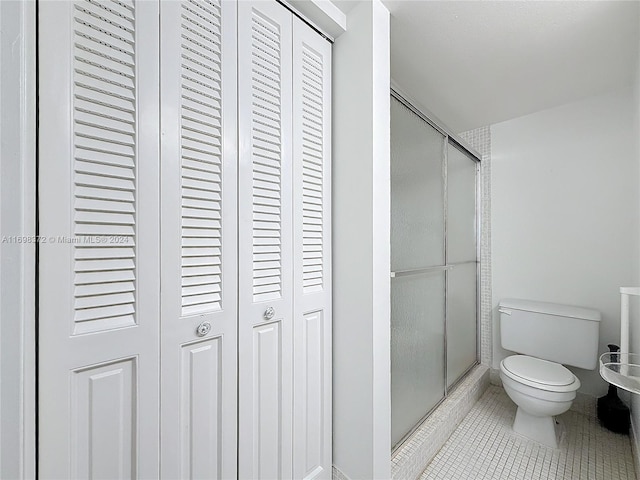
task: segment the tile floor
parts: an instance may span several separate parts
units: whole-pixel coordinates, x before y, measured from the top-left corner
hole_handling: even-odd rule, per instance
[[[559,420],[566,426],[566,433],[558,449],[553,449],[528,440],[512,431],[511,425],[515,416],[516,407],[501,387],[491,385],[422,474],[420,480],[595,480],[636,480],[630,441],[630,437],[612,433],[601,427],[594,416],[571,410],[560,416]]]

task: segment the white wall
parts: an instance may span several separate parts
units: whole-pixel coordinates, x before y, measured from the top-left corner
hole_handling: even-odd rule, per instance
[[[350,479],[390,479],[390,265],[390,118],[389,13],[379,0],[365,0],[348,12],[347,31],[339,37],[334,45],[333,122],[333,208],[333,399],[334,465]]]
[[[0,237],[33,237],[35,227],[35,2],[0,1]],[[13,243],[5,240],[0,246],[0,369],[0,478],[35,478],[35,244]]]
[[[501,298],[513,297],[591,307],[601,311],[600,352],[607,351],[606,343],[619,343],[619,286],[638,284],[640,224],[638,220],[639,194],[639,164],[635,144],[637,133],[633,125],[635,107],[632,89],[600,95],[491,126],[492,158],[492,245],[494,328],[494,368],[499,368],[499,363],[507,354],[500,346],[496,307]],[[583,383],[580,391],[595,396],[602,394],[607,390],[597,371],[573,370]]]

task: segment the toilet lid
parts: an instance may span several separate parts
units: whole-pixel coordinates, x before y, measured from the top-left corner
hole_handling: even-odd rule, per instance
[[[515,355],[506,358],[503,362],[504,367],[510,372],[524,379],[541,384],[557,386],[564,386],[572,384],[575,380],[573,373],[560,364],[524,355]]]

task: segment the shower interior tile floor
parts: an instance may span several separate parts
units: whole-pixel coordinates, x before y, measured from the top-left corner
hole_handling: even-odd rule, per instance
[[[422,474],[419,480],[536,480],[540,479],[559,480],[636,480],[630,437],[613,433],[600,426],[594,412],[589,414],[571,410],[558,417],[565,432],[558,449],[550,448],[529,440],[513,432],[511,427],[517,408],[502,388],[492,385],[479,400]]]

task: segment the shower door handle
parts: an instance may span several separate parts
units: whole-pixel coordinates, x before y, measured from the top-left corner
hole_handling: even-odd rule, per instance
[[[395,278],[405,276],[419,275],[441,271],[445,271],[453,269],[455,265],[447,265],[443,266],[439,266],[429,267],[419,269],[398,271],[390,273],[391,278]]]

